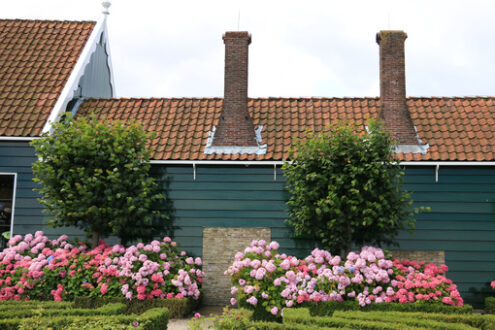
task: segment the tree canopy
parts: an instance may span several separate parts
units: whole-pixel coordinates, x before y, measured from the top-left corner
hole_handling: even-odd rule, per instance
[[[319,246],[335,253],[347,252],[351,250],[353,244],[360,245],[369,244],[380,245],[384,243],[394,244],[394,238],[401,229],[414,229],[415,220],[411,216],[422,209],[412,209],[411,194],[402,189],[403,172],[393,150],[393,141],[382,123],[370,120],[367,129],[340,123],[333,125],[321,132],[308,132],[306,137],[295,141],[294,148],[290,151],[289,162],[284,163],[283,168],[287,179],[290,198],[287,203],[289,207],[289,216],[288,223],[293,227],[295,236],[308,237],[316,241]]]
[[[120,238],[123,244],[136,239],[148,240],[159,234],[170,234],[172,222],[172,208],[165,189],[159,188],[156,181],[150,174],[150,161],[151,150],[147,143],[150,136],[138,123],[125,123],[117,121],[99,121],[94,117],[73,119],[68,117],[55,125],[52,133],[32,142],[39,158],[33,165],[34,181],[41,183],[37,189],[41,194],[40,202],[50,216],[48,223],[53,226],[76,226],[86,231],[95,245],[100,238],[115,235]]]

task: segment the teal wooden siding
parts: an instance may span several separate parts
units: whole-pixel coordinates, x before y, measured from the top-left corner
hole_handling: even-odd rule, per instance
[[[466,302],[479,306],[484,296],[493,294],[493,290],[488,287],[488,282],[495,279],[495,167],[441,167],[439,173],[439,181],[435,184],[435,168],[431,166],[417,167],[407,167],[405,178],[405,188],[413,193],[414,206],[430,206],[433,211],[418,215],[414,235],[404,232],[398,236],[399,250],[445,250],[446,262],[450,269],[448,274],[459,286],[460,291]],[[286,253],[299,256],[307,255],[313,247],[313,243],[306,240],[293,240],[284,221],[287,217],[285,202],[288,194],[284,191],[285,181],[281,170],[277,168],[277,181],[273,181],[273,167],[245,166],[230,167],[198,166],[194,182],[192,166],[168,166],[165,171],[170,180],[170,196],[173,200],[176,210],[176,224],[179,228],[176,232],[176,239],[191,253],[201,255],[202,239],[202,227],[213,226],[240,227],[270,227],[272,231],[272,239],[281,243],[281,250]]]
[[[406,168],[405,187],[412,192],[415,205],[431,206],[432,212],[418,215],[415,234],[401,233],[398,238],[401,250],[444,250],[449,271],[448,276],[457,283],[466,302],[480,304],[484,296],[493,294],[493,290],[488,287],[488,283],[495,278],[495,167],[440,167],[439,182],[435,184],[435,170],[433,166],[415,167]],[[285,201],[288,197],[284,189],[285,183],[282,171],[278,167],[276,182],[273,176],[273,167],[249,166],[198,166],[194,182],[192,166],[154,166],[155,170],[161,168],[163,172],[160,180],[170,179],[170,196],[174,203],[176,220],[175,237],[188,252],[198,256],[202,255],[202,227],[216,226],[235,227],[269,227],[272,231],[272,239],[280,242],[282,252],[302,257],[306,255],[315,245],[309,240],[293,240],[284,221],[287,216]],[[0,172],[18,172],[17,192],[14,227],[14,234],[24,234],[43,229],[51,239],[63,233],[82,238],[83,232],[74,228],[50,228],[45,225],[41,207],[36,200],[38,194],[32,190],[35,186],[31,166],[36,158],[33,150],[27,142],[1,142],[0,143]]]
[[[28,142],[12,142],[0,141],[0,172],[7,172],[18,173],[17,180],[14,226],[14,235],[19,234],[24,235],[28,233],[33,233],[38,230],[44,230],[46,235],[50,238],[55,238],[63,234],[67,234],[76,237],[82,237],[83,233],[76,228],[54,228],[48,227],[45,223],[46,216],[42,213],[42,207],[37,200],[39,194],[33,190],[36,184],[33,180],[33,175],[31,165],[36,159],[35,152]]]
[[[273,168],[254,166],[249,167],[241,166],[198,166],[196,172],[196,181],[193,180],[193,166],[167,166],[163,176],[169,178],[169,192],[175,208],[176,224],[175,236],[177,240],[188,252],[198,255],[202,255],[202,233],[203,227],[270,227],[272,234],[272,239],[278,241],[285,252],[294,255],[303,256],[314,247],[313,242],[305,240],[296,241],[291,238],[284,221],[287,217],[285,202],[287,198],[287,194],[284,190],[285,181],[283,180],[281,168],[277,168],[277,180],[274,182]]]
[[[413,198],[416,206],[430,206],[433,212],[416,215],[416,229],[413,236],[402,232],[397,239],[402,250],[445,250],[446,263],[449,267],[448,277],[458,284],[461,295],[466,301],[479,307],[485,296],[493,295],[495,291],[489,287],[489,281],[495,280],[495,167],[460,167],[446,166],[440,167],[438,182],[435,184],[435,167],[407,167],[405,178],[405,188],[413,193]]]

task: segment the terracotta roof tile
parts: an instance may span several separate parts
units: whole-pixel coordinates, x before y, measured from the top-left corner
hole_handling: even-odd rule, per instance
[[[157,136],[152,144],[154,151],[153,159],[229,160],[281,160],[287,158],[294,137],[303,137],[306,130],[320,130],[329,124],[341,119],[363,125],[367,118],[377,118],[377,109],[381,106],[379,98],[316,98],[312,99],[294,98],[254,98],[249,100],[249,111],[255,126],[263,125],[262,134],[263,144],[267,144],[267,153],[263,155],[242,155],[203,154],[209,132],[218,122],[222,107],[222,98],[202,98],[198,99],[86,99],[81,106],[78,115],[86,115],[93,112],[101,117],[125,119],[136,118],[141,121],[146,129],[156,131]],[[475,98],[408,98],[407,102],[412,119],[421,140],[430,147],[426,155],[418,154],[399,154],[399,159],[414,161],[460,161],[464,160],[493,161],[495,156],[494,132],[495,98],[477,97]],[[0,124],[0,130],[4,130],[8,127]]]
[[[33,20],[0,20],[0,117],[2,121],[0,128],[0,136],[39,136],[42,129],[54,105],[94,27],[95,22],[48,21]]]

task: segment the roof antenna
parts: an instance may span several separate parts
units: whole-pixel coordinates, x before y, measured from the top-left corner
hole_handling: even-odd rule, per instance
[[[110,1],[104,1],[101,3],[103,7],[102,13],[105,15],[109,15],[110,14],[108,9],[111,5]]]
[[[241,10],[239,7],[238,14],[238,19],[237,26],[237,30],[240,31],[240,20]]]

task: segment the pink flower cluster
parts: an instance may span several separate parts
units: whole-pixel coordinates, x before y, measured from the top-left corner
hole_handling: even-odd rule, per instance
[[[462,306],[463,302],[455,285],[443,275],[448,270],[445,265],[438,267],[433,264],[425,264],[407,260],[399,261],[385,255],[381,249],[372,247],[363,247],[361,251],[349,253],[345,261],[338,256],[333,256],[327,251],[316,249],[304,260],[278,253],[279,244],[275,242],[268,243],[262,240],[254,241],[245,249],[244,253],[238,252],[233,263],[224,274],[231,276],[232,285],[231,292],[234,297],[230,300],[232,305],[238,304],[255,309],[260,305],[274,315],[283,314],[283,309],[306,302],[334,301],[355,300],[362,306],[374,303],[394,302],[407,303],[421,300]]]
[[[191,297],[198,300],[204,275],[200,268],[202,263],[200,258],[188,257],[184,251],[179,251],[176,243],[166,236],[162,242],[156,240],[147,245],[142,243],[126,248],[121,245],[108,246],[102,241],[97,248],[87,251],[85,244],[75,247],[67,242],[68,237],[64,235],[56,240],[50,240],[40,231],[34,235],[28,234],[23,238],[18,234],[9,241],[10,247],[0,253],[0,300],[45,299],[51,295],[54,300],[66,300],[78,296],[124,296],[129,299],[178,298]]]

